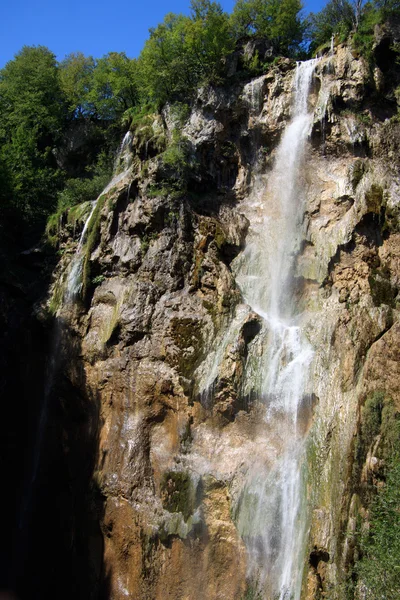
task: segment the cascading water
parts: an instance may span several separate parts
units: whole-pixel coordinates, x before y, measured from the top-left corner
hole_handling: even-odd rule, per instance
[[[307,526],[303,484],[303,470],[305,443],[301,418],[305,403],[311,396],[307,387],[308,370],[313,353],[299,326],[300,318],[294,302],[293,262],[302,240],[303,196],[304,183],[302,179],[304,154],[313,116],[308,110],[308,96],[316,59],[297,64],[294,91],[293,116],[284,133],[276,155],[273,171],[269,174],[267,186],[255,183],[253,196],[246,201],[242,208],[251,223],[246,249],[234,264],[237,282],[247,303],[263,318],[262,341],[257,351],[249,356],[244,393],[255,393],[264,407],[263,412],[264,425],[268,432],[269,445],[265,450],[265,456],[255,458],[253,466],[248,474],[237,508],[237,524],[248,550],[248,577],[263,599],[299,600],[301,592],[305,534]]]
[[[105,194],[128,175],[132,162],[131,148],[132,138],[132,134],[129,130],[125,135],[121,143],[114,166],[114,174],[111,180],[100,194],[97,199],[93,201],[91,210],[85,222],[74,257],[72,261],[67,279],[66,289],[64,297],[65,302],[70,303],[74,301],[80,293],[82,286],[82,280],[83,260],[82,251],[89,225],[99,200],[101,196]],[[122,172],[118,172],[122,168]]]

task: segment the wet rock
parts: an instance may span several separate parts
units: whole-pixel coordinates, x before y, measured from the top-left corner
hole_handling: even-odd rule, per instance
[[[282,59],[257,80],[220,88],[204,87],[199,92],[182,128],[197,165],[181,194],[151,186],[161,178],[161,157],[145,157],[139,153],[130,173],[115,188],[102,209],[98,244],[88,260],[97,268],[86,302],[59,310],[68,325],[68,338],[80,341],[71,347],[70,363],[81,376],[69,374],[72,381],[84,381],[86,398],[95,398],[100,409],[95,474],[102,507],[98,518],[104,541],[104,567],[111,596],[116,600],[130,596],[144,600],[191,598],[240,600],[246,592],[246,551],[234,518],[246,478],[258,460],[264,469],[272,469],[281,446],[281,431],[271,431],[265,418],[267,398],[244,386],[244,374],[260,357],[272,326],[246,304],[232,272],[248,241],[249,220],[243,213],[244,202],[251,200],[255,217],[259,220],[278,141],[291,113],[295,63]],[[344,531],[357,518],[350,474],[362,395],[378,390],[390,394],[399,409],[398,292],[400,286],[398,156],[398,124],[383,121],[374,113],[367,98],[372,85],[381,90],[380,73],[372,80],[366,63],[340,44],[332,57],[326,56],[318,63],[309,106],[315,109],[312,137],[304,164],[298,201],[305,204],[295,268],[296,295],[302,308],[297,317],[314,353],[307,390],[301,402],[295,434],[307,440],[310,519],[305,598],[317,600],[339,585],[354,557],[354,549],[344,545]],[[170,138],[178,123],[170,106],[154,126]],[[56,281],[63,283],[75,243],[65,235],[65,251]],[[378,478],[381,460],[372,452],[368,457],[368,473]]]

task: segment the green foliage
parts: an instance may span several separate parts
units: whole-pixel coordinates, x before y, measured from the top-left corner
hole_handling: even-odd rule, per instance
[[[186,191],[188,179],[190,174],[196,167],[192,159],[190,145],[187,139],[181,136],[178,130],[175,129],[172,140],[165,151],[161,155],[162,164],[159,177],[160,179],[159,183],[153,191],[153,193],[158,189],[167,191],[170,195],[175,196],[179,195]]]
[[[106,195],[102,195],[98,200],[88,225],[86,242],[84,248],[84,252],[82,276],[82,295],[83,299],[86,298],[87,294],[92,282],[90,260],[92,252],[94,251],[100,240],[101,226],[101,213],[106,199]]]
[[[192,0],[191,4],[192,16],[188,24],[187,37],[187,50],[189,54],[196,85],[203,83],[217,82],[224,71],[224,58],[234,50],[234,38],[232,34],[229,17],[222,9],[219,3],[208,0]]]
[[[129,126],[132,131],[134,131],[138,128],[148,124],[152,121],[151,117],[157,112],[156,106],[153,104],[148,102],[143,104],[132,107],[123,112],[122,122],[124,126]]]
[[[184,125],[190,114],[190,107],[187,103],[181,102],[176,102],[171,105],[171,114],[177,125],[181,127]]]
[[[125,53],[110,52],[109,54],[98,60],[93,73],[93,85],[91,95],[91,99],[95,107],[98,118],[107,120],[117,118],[130,108],[136,106],[139,100],[138,85],[137,79],[138,75],[137,68],[137,61],[128,58]]]
[[[333,34],[339,42],[344,42],[350,38],[355,51],[370,61],[373,57],[374,31],[375,25],[383,23],[399,14],[400,6],[399,0],[375,0],[367,2],[363,0],[330,0],[320,12],[316,14],[311,13],[307,20],[307,29],[310,42],[310,52],[315,52],[329,42]]]
[[[105,153],[101,153],[95,165],[87,168],[87,176],[83,178],[68,179],[65,183],[64,189],[58,193],[57,197],[58,201],[57,210],[64,210],[69,207],[88,201],[92,201],[96,199],[101,191],[105,188],[112,175],[112,161],[110,156]]]
[[[233,29],[237,38],[245,36],[266,37],[272,42],[277,52],[287,55],[295,55],[299,50],[303,40],[304,28],[300,15],[302,4],[300,0],[237,0],[232,14],[231,21]]]
[[[375,25],[381,22],[382,14],[374,8],[370,4],[366,6],[364,11],[357,30],[354,34],[352,40],[353,48],[368,60],[372,60],[372,52],[374,41],[374,29]]]
[[[376,436],[379,434],[382,420],[382,412],[385,398],[383,392],[376,392],[367,398],[364,405],[361,410],[360,427],[358,435],[355,442],[353,470],[353,476],[354,484],[358,487],[360,479],[361,470],[366,458],[368,451]],[[364,490],[364,495],[368,495],[370,490]]]
[[[136,60],[131,60],[123,53],[111,52],[100,59],[96,60],[91,57],[86,57],[81,53],[73,53],[67,56],[60,64],[59,73],[61,88],[67,100],[70,111],[77,117],[94,117],[104,120],[116,119],[125,111],[136,104],[138,100]]]
[[[158,234],[155,232],[149,234],[147,233],[144,234],[140,241],[142,254],[145,254],[150,246],[150,242],[158,238]]]
[[[70,111],[80,116],[87,116],[93,114],[95,109],[91,99],[91,94],[93,86],[93,74],[96,64],[92,56],[86,57],[80,52],[72,53],[66,56],[59,66],[60,87],[64,94]]]
[[[186,31],[187,24],[189,19],[181,15],[170,14],[165,17],[164,21],[154,29],[150,30],[150,37],[146,42],[139,58],[138,66],[139,70],[139,83],[141,94],[160,106],[175,95],[185,95],[186,90],[191,90],[194,86],[194,80],[189,65],[189,57],[185,51]]]
[[[332,35],[336,36],[340,42],[345,41],[353,28],[354,22],[354,9],[352,4],[346,0],[330,0],[318,14],[311,13],[308,18],[308,34],[311,40],[310,51],[315,52],[323,45],[330,42]]]
[[[396,598],[400,597],[400,421],[399,416],[391,402],[387,402],[382,410],[380,431],[383,441],[383,454],[386,464],[386,480],[384,486],[380,488],[370,507],[370,528],[361,536],[361,547],[362,557],[356,566],[356,570],[359,580],[363,587],[364,598],[368,600]]]
[[[199,85],[217,80],[222,75],[224,67],[224,59],[234,48],[234,42],[227,14],[223,12],[219,4],[208,0],[194,0],[191,5],[192,11],[191,17],[169,13],[161,24],[150,31],[150,37],[146,42],[138,61],[139,87],[142,95],[159,106],[170,100],[177,100],[190,97]]]
[[[24,47],[0,72],[0,183],[1,187],[0,196],[2,200],[1,217],[9,215],[33,226],[42,223],[46,215],[54,206],[56,193],[62,184],[62,175],[55,162],[52,149],[59,140],[66,108],[60,87],[55,57],[46,47]]]
[[[354,475],[360,483],[361,469],[370,448],[374,443],[376,455],[381,459],[383,467],[359,487],[363,502],[369,509],[368,526],[360,529],[357,534],[359,559],[355,564],[353,576],[353,590],[362,589],[363,596],[366,600],[385,599],[400,597],[400,422],[400,416],[391,400],[385,397],[384,393],[377,391],[367,398],[361,413],[360,429],[357,438]]]
[[[179,138],[173,141],[164,152],[162,155],[162,159],[165,167],[173,174],[170,176],[177,180],[181,180],[186,177],[189,166],[189,161],[190,149],[187,140]]]
[[[92,284],[96,286],[101,284],[101,283],[105,281],[106,277],[103,275],[98,275],[92,279]]]
[[[373,4],[380,12],[382,21],[386,20],[391,17],[398,15],[400,12],[400,0],[374,0]]]
[[[260,592],[257,591],[257,588],[251,585],[248,585],[245,593],[241,600],[262,600],[262,596]]]
[[[104,153],[101,153],[95,166],[87,169],[87,177],[70,179],[65,182],[64,189],[57,193],[57,208],[55,213],[53,213],[48,217],[45,232],[48,241],[51,245],[56,246],[58,242],[58,237],[60,229],[60,225],[63,215],[66,214],[68,223],[73,224],[86,212],[87,203],[96,200],[100,192],[105,188],[111,177],[112,173],[112,164],[109,156]]]

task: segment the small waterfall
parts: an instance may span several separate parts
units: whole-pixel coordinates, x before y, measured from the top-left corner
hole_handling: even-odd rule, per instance
[[[81,280],[83,265],[82,249],[86,238],[86,234],[92,217],[97,204],[97,199],[91,203],[92,207],[88,216],[85,222],[71,266],[67,279],[65,295],[64,296],[64,301],[71,302],[79,295],[82,285]]]
[[[237,524],[248,550],[248,577],[263,599],[299,600],[301,591],[305,536],[307,524],[303,484],[303,472],[305,441],[301,421],[305,400],[311,396],[307,387],[308,372],[313,352],[302,332],[299,315],[293,299],[293,262],[303,237],[304,187],[303,174],[304,154],[313,116],[308,110],[308,95],[317,59],[298,64],[295,77],[292,119],[286,128],[276,154],[274,168],[268,179],[267,190],[255,182],[256,196],[247,200],[242,207],[251,224],[246,248],[234,265],[236,279],[246,301],[263,319],[263,351],[250,354],[247,367],[248,379],[244,385],[249,390],[256,391],[263,406],[264,426],[269,432],[269,446],[265,450],[265,456],[255,457],[237,507]]]
[[[69,303],[74,302],[79,295],[82,289],[83,255],[82,251],[86,239],[86,235],[92,218],[100,198],[126,177],[129,172],[132,162],[131,146],[133,137],[129,130],[125,135],[121,143],[114,166],[114,174],[111,180],[100,194],[97,199],[92,202],[92,207],[88,217],[85,222],[78,244],[75,254],[71,262],[70,268],[67,279],[66,288],[64,296],[64,302]],[[122,165],[122,171],[120,171]]]

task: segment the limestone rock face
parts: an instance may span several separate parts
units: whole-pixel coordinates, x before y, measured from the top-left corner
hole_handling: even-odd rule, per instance
[[[243,252],[249,223],[240,206],[272,168],[275,150],[291,112],[291,95],[296,64],[282,59],[264,75],[252,81],[221,89],[201,89],[182,128],[194,166],[188,176],[186,191],[178,196],[156,186],[161,169],[158,157],[143,158],[138,150],[130,171],[106,195],[99,222],[99,241],[88,259],[92,278],[84,301],[64,304],[56,313],[65,326],[63,336],[70,341],[65,375],[86,401],[97,405],[95,467],[92,475],[93,501],[92,513],[100,525],[104,549],[92,553],[94,562],[101,563],[110,598],[225,600],[240,600],[246,593],[247,554],[234,520],[241,484],[255,456],[262,456],[272,434],[264,428],[259,406],[241,387],[249,350],[256,343],[262,320],[243,300],[232,270],[232,260]],[[363,59],[354,57],[348,47],[338,45],[333,56],[319,60],[309,101],[315,112],[304,175],[306,189],[305,236],[295,263],[303,325],[314,352],[312,370],[313,408],[306,425],[310,450],[309,476],[309,549],[303,584],[303,598],[342,598],[339,584],[344,580],[348,558],[344,533],[360,508],[353,496],[349,474],[360,407],[372,391],[385,392],[400,408],[398,291],[400,282],[399,215],[400,190],[398,181],[400,125],[389,120],[370,98],[388,85],[383,70],[375,81]],[[165,109],[161,126],[169,139],[177,125],[170,108]],[[73,253],[66,251],[56,276],[62,282]]]

